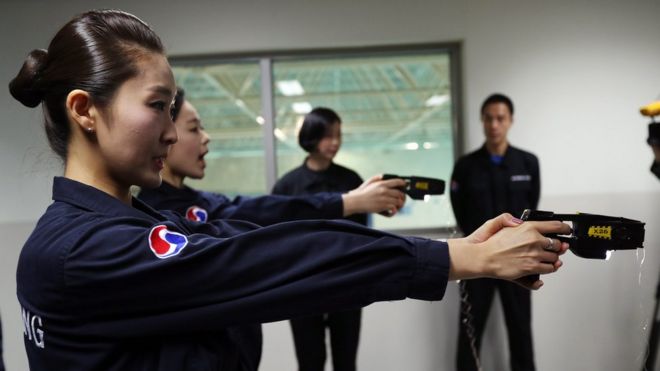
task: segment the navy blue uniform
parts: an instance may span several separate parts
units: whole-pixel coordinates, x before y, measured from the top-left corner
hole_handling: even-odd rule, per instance
[[[325,367],[326,353],[325,332],[328,327],[330,334],[333,371],[355,371],[361,323],[361,308],[350,310],[292,319],[291,324],[299,370],[304,371],[323,371]],[[273,193],[283,195],[312,195],[321,192],[347,192],[360,186],[363,181],[357,172],[332,162],[327,169],[320,171],[314,171],[307,167],[306,158],[302,165],[285,174],[273,187]],[[345,218],[367,226],[367,214],[356,214]]]
[[[532,154],[510,146],[503,157],[491,156],[484,146],[478,150],[458,159],[453,171],[451,186],[451,201],[458,225],[467,236],[488,220],[506,211],[519,218],[525,208],[536,209],[540,193],[540,181],[538,159]],[[495,291],[499,292],[505,315],[511,358],[512,371],[530,371],[535,370],[531,326],[531,304],[530,291],[509,281],[490,279],[465,280],[465,287],[469,298],[475,331],[476,345],[480,347],[481,337]],[[475,364],[465,326],[459,325],[459,334],[457,360],[457,369],[461,371],[476,370]],[[464,318],[461,310],[461,324]]]
[[[292,220],[333,218],[340,218],[343,213],[343,203],[340,193],[325,193],[308,197],[290,197],[274,196],[244,197],[240,196],[230,199],[224,195],[215,193],[196,190],[184,185],[181,189],[176,187],[164,181],[159,188],[151,189],[142,189],[137,197],[153,208],[159,210],[173,210],[184,216],[189,220],[204,222],[217,219],[234,219],[245,220],[262,225],[267,225]],[[253,371],[258,369],[262,351],[262,333],[260,324],[253,324],[230,329],[234,336],[235,340],[241,343],[241,363],[244,371]]]
[[[173,212],[157,212],[135,198],[129,206],[99,190],[65,178],[56,178],[53,187],[53,201],[21,251],[17,272],[17,292],[25,327],[24,339],[31,370],[235,370],[239,368],[239,346],[227,330],[228,326],[282,320],[290,317],[363,306],[376,301],[410,298],[438,301],[444,295],[449,269],[448,249],[445,243],[417,238],[405,238],[340,221],[307,221],[283,223],[261,228],[249,222],[212,220],[208,223],[191,222]]]
[[[340,193],[324,193],[312,196],[291,197],[270,195],[255,197],[246,197],[238,196],[232,200],[221,194],[195,190],[186,186],[180,189],[164,182],[157,189],[144,189],[138,194],[140,199],[155,209],[160,210],[172,210],[184,215],[190,220],[201,221],[219,219],[232,219],[249,221],[264,226],[291,220],[324,219],[332,219],[341,218],[343,214],[343,201]]]

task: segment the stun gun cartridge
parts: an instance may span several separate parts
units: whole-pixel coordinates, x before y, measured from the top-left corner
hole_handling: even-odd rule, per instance
[[[436,195],[440,195],[444,194],[445,186],[445,181],[440,179],[414,176],[402,176],[390,174],[384,174],[382,178],[383,180],[399,178],[406,181],[406,186],[400,189],[414,200],[424,200],[425,196]]]
[[[550,211],[528,210],[523,211],[521,219],[527,221],[548,221],[555,220],[564,222],[569,220],[572,224],[572,235],[549,235],[547,236],[570,244],[569,249],[576,255],[583,258],[596,259],[607,259],[607,251],[618,250],[634,250],[638,248],[643,248],[645,230],[644,227],[645,223],[635,220],[617,217],[584,213],[568,214],[556,214]]]

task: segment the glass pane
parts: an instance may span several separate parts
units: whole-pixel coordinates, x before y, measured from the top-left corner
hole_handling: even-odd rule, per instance
[[[450,68],[450,56],[446,51],[432,54],[313,59],[278,61],[274,62],[274,74],[278,177],[303,163],[306,154],[297,144],[297,133],[305,113],[318,105],[334,109],[342,119],[343,143],[334,162],[355,170],[364,180],[375,174],[386,173],[434,177],[449,181],[454,161],[453,125]],[[390,219],[376,214],[372,220],[374,228],[391,229],[453,227],[455,223],[448,195],[430,197],[428,201],[414,201],[409,198],[400,214]]]
[[[201,180],[186,179],[186,183],[198,189],[220,192],[229,195],[261,195],[268,192],[266,184],[263,144],[260,89],[261,85],[259,64],[254,63],[236,63],[199,66],[195,67],[173,67],[177,85],[185,89],[187,99],[195,106],[210,137],[209,152],[206,157],[207,165],[205,178]]]

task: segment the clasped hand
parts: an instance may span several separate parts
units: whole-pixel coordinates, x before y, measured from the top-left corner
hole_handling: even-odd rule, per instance
[[[544,284],[541,279],[532,281],[524,278],[536,274],[547,274],[557,271],[563,263],[559,258],[569,247],[568,243],[546,237],[543,234],[570,234],[571,228],[568,224],[557,221],[546,221],[542,222],[530,221],[523,222],[509,214],[503,214],[488,221],[469,236],[459,239],[452,239],[448,240],[451,263],[450,272],[450,279],[455,280],[482,277],[487,277],[511,280],[527,288],[537,290]]]
[[[382,180],[382,175],[376,175],[365,181],[357,188],[343,195],[344,211],[343,215],[346,216],[358,213],[380,213],[385,216],[393,216],[402,208],[405,202],[406,195],[400,190],[406,186],[404,179],[394,179]]]

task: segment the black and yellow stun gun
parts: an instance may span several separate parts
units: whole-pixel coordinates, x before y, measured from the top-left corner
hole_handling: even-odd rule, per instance
[[[384,174],[382,178],[383,180],[399,178],[406,181],[406,186],[400,189],[414,200],[424,200],[425,196],[430,195],[440,195],[444,194],[445,186],[445,181],[440,179],[414,176],[402,176],[390,174]]]
[[[570,221],[572,225],[572,234],[567,236],[549,235],[548,236],[570,244],[569,249],[576,255],[583,258],[596,259],[607,259],[607,251],[618,250],[634,250],[643,246],[645,232],[644,223],[639,221],[625,218],[583,213],[569,214],[558,214],[548,211],[531,210],[527,209],[523,213],[521,219],[532,221],[548,221],[552,220],[563,221]]]

